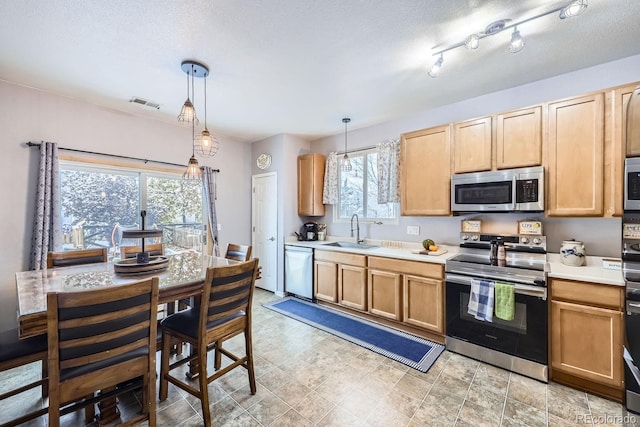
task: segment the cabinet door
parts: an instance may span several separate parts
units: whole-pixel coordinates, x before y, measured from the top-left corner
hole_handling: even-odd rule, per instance
[[[401,215],[450,215],[450,184],[451,168],[450,139],[450,126],[446,125],[402,135],[401,144]]]
[[[501,169],[542,165],[542,123],[541,106],[524,109],[496,115],[496,163],[497,169]]]
[[[363,311],[367,309],[367,301],[366,292],[367,288],[366,275],[366,268],[355,266],[340,264],[338,268],[338,290],[339,288],[338,302],[345,306]]]
[[[403,317],[403,321],[408,324],[430,330],[439,333],[444,333],[443,296],[443,282],[439,280],[430,279],[422,277],[409,275],[403,275],[403,300],[404,304]]]
[[[298,215],[305,216],[323,216],[325,213],[325,207],[322,203],[323,183],[324,179],[325,157],[317,153],[312,153],[299,156],[298,159]]]
[[[454,162],[454,173],[461,173],[492,170],[492,151],[491,147],[492,135],[492,117],[484,117],[486,118],[477,119],[453,124],[454,131],[453,138]]]
[[[368,275],[367,289],[368,303],[368,309],[370,313],[391,319],[401,321],[402,317],[401,305],[402,297],[401,291],[402,287],[401,275],[397,273],[370,269]]]
[[[603,197],[604,97],[602,93],[548,104],[548,182],[547,216],[601,216],[603,212]]]
[[[626,133],[625,137],[627,157],[631,157],[640,156],[640,85],[634,89],[632,96],[630,93],[629,105],[625,115],[627,119],[626,126]]]
[[[314,290],[316,299],[332,302],[337,302],[337,292],[338,288],[337,283],[337,276],[338,266],[336,263],[323,261],[315,261],[314,266]]]
[[[618,388],[622,388],[622,377],[623,373],[622,360],[622,312],[613,310],[559,301],[552,301],[551,342],[551,367],[553,371],[558,371],[591,381]]]

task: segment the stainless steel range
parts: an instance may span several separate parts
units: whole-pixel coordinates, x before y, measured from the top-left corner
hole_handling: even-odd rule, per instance
[[[446,262],[445,274],[446,286],[446,345],[449,350],[546,382],[548,381],[548,361],[547,342],[548,328],[546,236],[504,235],[476,233],[460,233],[460,253]],[[495,316],[490,321],[477,319],[470,311],[470,302],[473,286],[481,281],[493,287],[495,283],[514,287],[514,308],[511,313],[513,320],[504,320]],[[505,257],[499,256],[504,247]]]
[[[626,339],[624,352],[625,378],[626,394],[625,399],[627,409],[640,414],[640,332],[640,284],[640,212],[625,210],[622,221],[622,267],[626,290],[626,308],[625,313]]]

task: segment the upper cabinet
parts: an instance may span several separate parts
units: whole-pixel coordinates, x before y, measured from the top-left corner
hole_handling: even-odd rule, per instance
[[[542,109],[540,105],[535,107],[513,111],[496,115],[496,153],[495,157],[497,169],[517,168],[521,167],[538,166],[542,164]]]
[[[626,134],[623,140],[626,140],[626,151],[627,157],[633,157],[640,156],[640,87],[637,83],[626,87],[622,90],[622,95],[628,104],[627,114],[623,118],[624,121],[622,127],[626,130]]]
[[[485,117],[483,118],[454,123],[453,126],[454,173],[461,173],[491,170],[492,164],[492,117]]]
[[[482,118],[462,122],[454,123],[453,145],[454,155],[454,173],[474,172],[533,166],[538,166],[542,164],[542,110],[541,105],[529,108],[516,110]]]
[[[325,207],[322,202],[325,165],[325,156],[317,153],[299,155],[297,168],[298,172],[298,215],[305,216],[323,216],[325,213]]]
[[[450,125],[446,125],[404,134],[401,139],[401,215],[450,215],[450,197],[451,155],[450,149],[451,131]]]
[[[547,169],[548,175],[547,216],[603,216],[603,210],[604,95],[604,93],[595,94],[549,103],[545,125],[548,138],[548,150]]]

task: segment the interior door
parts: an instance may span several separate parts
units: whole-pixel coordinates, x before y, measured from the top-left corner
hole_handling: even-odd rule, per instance
[[[253,256],[260,259],[261,273],[261,279],[256,282],[256,286],[275,293],[277,285],[277,174],[273,172],[266,174],[254,175],[252,179],[252,236]]]

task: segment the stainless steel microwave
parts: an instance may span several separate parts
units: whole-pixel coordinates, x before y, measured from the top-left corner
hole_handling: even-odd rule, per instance
[[[640,211],[640,157],[636,157],[634,158],[629,158],[625,159],[624,178],[624,202],[623,209],[626,211]]]
[[[527,168],[510,169],[494,171],[459,174],[452,175],[451,183],[451,207],[453,212],[544,212],[544,167],[531,167]]]

